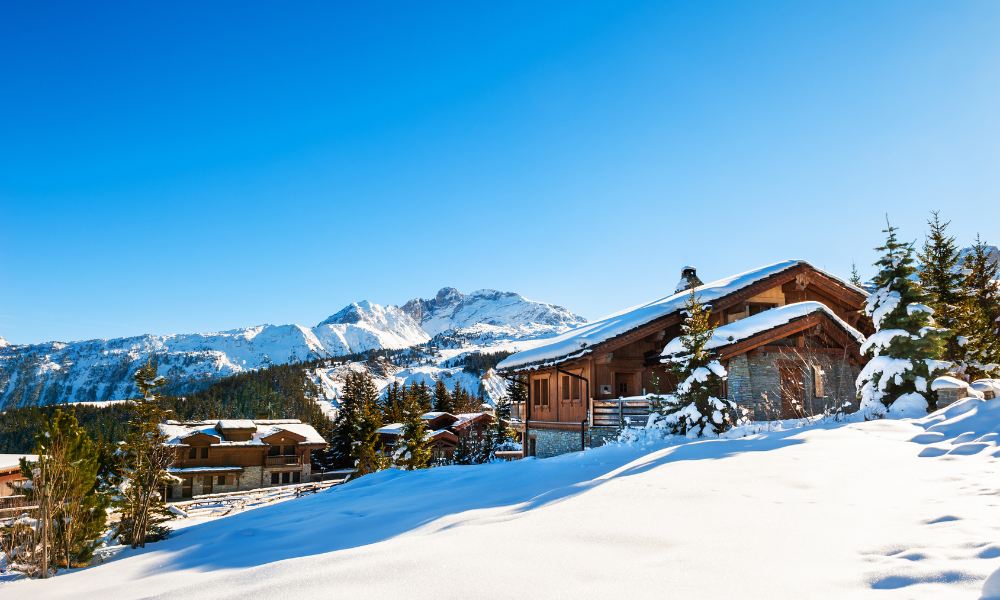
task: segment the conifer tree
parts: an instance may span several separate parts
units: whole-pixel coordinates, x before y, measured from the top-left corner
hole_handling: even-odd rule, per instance
[[[174,480],[166,471],[173,461],[173,450],[166,445],[167,439],[158,426],[167,418],[165,412],[158,404],[155,391],[167,382],[157,374],[156,360],[150,359],[146,364],[138,369],[134,376],[135,383],[143,397],[130,404],[133,414],[123,446],[124,488],[120,499],[121,515],[119,538],[133,548],[142,547],[149,541],[157,541],[166,537],[169,531],[165,524],[170,518],[160,492]]]
[[[37,463],[21,459],[21,471],[30,483],[25,488],[29,501],[37,506],[37,527],[19,532],[16,524],[5,532],[4,546],[10,555],[17,557],[18,567],[30,575],[45,578],[60,568],[79,567],[88,565],[104,531],[111,497],[98,478],[101,467],[98,446],[90,439],[73,414],[57,409],[52,418],[44,421],[35,437],[34,451],[38,456]]]
[[[856,263],[852,262],[851,272],[849,282],[856,287],[863,289],[863,283],[859,274],[857,270]]]
[[[386,396],[382,406],[383,408],[383,422],[387,424],[401,422],[403,418],[403,410],[405,390],[405,386],[401,386],[398,381],[394,381],[386,390]]]
[[[357,436],[353,444],[352,453],[357,471],[357,475],[360,476],[386,468],[389,460],[383,455],[377,430],[383,425],[381,412],[378,402],[378,392],[370,374],[366,371],[353,373],[352,392],[354,396],[353,401],[356,411]]]
[[[355,390],[356,386],[357,375],[356,371],[348,371],[344,378],[339,400],[340,406],[333,428],[333,433],[330,440],[329,451],[336,462],[341,466],[353,466],[354,460],[353,452],[354,446],[360,435],[361,404]]]
[[[431,394],[425,382],[421,381],[417,383],[412,384],[409,389],[410,395],[415,402],[417,406],[422,412],[421,414],[428,412],[432,410]]]
[[[965,294],[965,303],[961,315],[959,330],[963,337],[959,340],[964,344],[967,371],[971,379],[995,376],[1000,370],[1000,306],[1000,287],[998,287],[998,265],[990,255],[991,246],[986,245],[978,235],[976,241],[966,259],[964,266],[966,274],[963,283]]]
[[[435,384],[434,399],[434,410],[439,412],[456,413],[455,401],[453,396],[448,390],[446,385],[442,379],[438,379]]]
[[[396,464],[402,468],[411,470],[425,468],[429,465],[432,453],[430,445],[427,439],[428,430],[424,421],[421,417],[423,413],[416,397],[411,395],[406,398],[404,406],[403,427],[399,444],[394,457]]]
[[[856,381],[862,410],[867,418],[881,418],[887,414],[908,415],[919,414],[936,408],[935,394],[930,393],[930,382],[950,368],[952,364],[940,359],[948,332],[936,328],[932,309],[926,305],[926,297],[915,277],[913,246],[898,239],[897,229],[887,222],[885,243],[876,249],[881,255],[875,264],[879,269],[873,281],[876,288],[866,302],[865,313],[871,317],[876,331],[862,346],[862,351],[871,357]]]
[[[954,237],[947,234],[947,229],[950,223],[941,221],[938,211],[932,211],[928,224],[929,230],[925,238],[923,249],[918,255],[920,261],[919,276],[920,284],[926,295],[927,304],[934,310],[934,319],[939,327],[949,330],[941,358],[959,364],[964,363],[964,352],[958,336],[954,335],[957,330],[960,314],[965,304],[963,284],[963,276],[959,269],[960,257],[958,248]]]
[[[679,382],[674,394],[666,396],[661,405],[654,408],[659,414],[651,415],[651,422],[655,425],[692,438],[725,432],[743,419],[740,408],[731,400],[717,398],[721,385],[727,374],[724,368],[707,346],[714,330],[710,323],[710,308],[702,304],[692,288],[685,306],[685,316],[678,348],[664,358]]]

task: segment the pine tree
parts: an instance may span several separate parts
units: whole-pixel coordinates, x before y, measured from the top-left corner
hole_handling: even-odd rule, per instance
[[[10,555],[17,557],[19,567],[30,575],[45,578],[61,567],[65,568],[86,566],[91,560],[95,549],[99,546],[106,524],[110,495],[101,485],[98,475],[101,469],[99,449],[82,428],[73,414],[57,409],[51,418],[43,422],[35,438],[34,452],[39,456],[37,462],[21,461],[21,470],[30,483],[26,488],[29,501],[37,506],[37,527],[18,531],[16,525],[5,532],[4,546]]]
[[[456,409],[453,395],[448,390],[446,385],[442,379],[438,379],[435,384],[434,399],[434,410],[440,412],[455,413]]]
[[[353,371],[349,371],[344,378],[339,400],[340,406],[333,428],[333,432],[329,444],[329,452],[338,465],[345,467],[354,465],[354,443],[359,440],[361,426],[360,422],[362,409],[355,388],[357,373]]]
[[[405,386],[401,386],[398,381],[394,381],[386,390],[386,396],[382,405],[383,418],[383,422],[387,424],[401,422],[403,418],[403,412],[404,398],[406,391]]]
[[[143,397],[130,404],[133,414],[123,446],[124,488],[120,498],[121,517],[119,536],[122,542],[129,544],[133,548],[144,547],[147,541],[157,541],[166,537],[169,531],[165,524],[170,518],[159,491],[174,481],[167,471],[174,458],[172,449],[166,445],[167,439],[158,427],[166,418],[165,412],[158,404],[155,391],[166,383],[164,378],[157,375],[156,361],[151,360],[138,369],[134,376],[136,385]]]
[[[962,336],[960,340],[964,345],[967,373],[973,378],[994,376],[1000,369],[1000,296],[1000,287],[998,287],[998,265],[990,255],[990,247],[977,236],[976,241],[965,261],[964,267],[966,273],[963,283],[965,294],[965,301],[960,320],[959,331]]]
[[[410,386],[410,395],[417,404],[422,414],[431,411],[431,393],[429,389],[427,389],[427,384],[422,381]]]
[[[403,427],[399,443],[394,458],[397,465],[409,470],[426,468],[430,463],[432,452],[427,437],[428,431],[425,423],[421,416],[424,412],[417,399],[413,394],[406,398],[404,406]]]
[[[851,271],[849,282],[853,285],[858,288],[863,288],[863,283],[857,269],[856,265],[853,261]]]
[[[963,276],[959,269],[960,255],[955,239],[947,234],[947,229],[950,223],[941,221],[938,211],[932,211],[928,224],[929,228],[922,250],[918,255],[920,261],[919,276],[920,284],[926,296],[927,303],[934,311],[934,319],[939,327],[949,330],[941,358],[959,364],[964,363],[964,351],[958,337],[954,335],[965,302],[963,284]]]
[[[925,304],[927,298],[915,277],[913,245],[898,240],[896,228],[887,223],[885,244],[875,249],[882,255],[874,265],[880,269],[873,280],[876,290],[868,298],[864,312],[872,318],[876,333],[869,337],[861,349],[872,357],[858,376],[857,385],[862,410],[867,418],[880,418],[890,412],[902,415],[919,413],[936,408],[935,395],[929,392],[931,381],[951,368],[951,363],[940,360],[948,332],[936,328],[932,309]]]
[[[654,409],[663,413],[652,415],[651,422],[654,426],[665,427],[673,432],[691,437],[722,433],[743,420],[740,409],[734,402],[716,397],[727,372],[711,351],[706,348],[714,330],[710,323],[710,308],[701,304],[693,287],[685,306],[685,317],[680,338],[681,350],[666,358],[679,384],[673,395],[665,396],[665,401]]]
[[[356,408],[357,422],[356,438],[353,443],[352,452],[358,477],[388,467],[388,459],[382,453],[377,430],[383,425],[381,412],[378,401],[378,392],[371,376],[367,371],[353,373],[352,392],[355,396],[352,400]]]

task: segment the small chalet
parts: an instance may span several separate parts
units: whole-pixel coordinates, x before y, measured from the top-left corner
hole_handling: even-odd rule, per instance
[[[750,409],[755,419],[791,418],[821,412],[828,407],[856,401],[854,382],[863,362],[859,349],[871,327],[860,313],[867,296],[866,292],[801,260],[788,260],[703,284],[693,267],[685,267],[674,294],[603,318],[551,338],[548,342],[505,358],[496,368],[500,373],[527,387],[528,399],[524,406],[515,407],[527,456],[550,456],[601,444],[632,417],[643,420],[648,412],[647,394],[672,392],[677,383],[663,362],[680,348],[682,311],[692,288],[702,303],[710,306],[715,333],[709,344],[729,372],[723,395]]]
[[[434,411],[420,415],[428,430],[426,439],[431,443],[432,453],[431,461],[438,464],[450,462],[458,445],[460,437],[471,436],[482,438],[493,419],[492,413],[484,412],[451,414],[446,412]],[[403,423],[392,423],[377,430],[382,445],[389,450],[396,447],[402,435]]]
[[[24,458],[31,462],[35,462],[39,459],[37,455],[5,454],[0,454],[0,497],[18,496],[23,493],[21,487],[27,479],[22,474],[20,464],[20,460]]]
[[[166,492],[166,499],[188,498],[197,495],[254,489],[268,486],[308,482],[311,474],[311,452],[325,448],[327,443],[312,426],[295,419],[277,420],[216,420],[183,422],[167,421],[159,426],[168,439],[167,444],[175,449],[175,459],[168,471],[177,478],[177,483]]]

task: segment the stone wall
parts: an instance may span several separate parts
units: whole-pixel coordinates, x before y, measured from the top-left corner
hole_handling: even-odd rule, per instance
[[[728,397],[743,406],[751,409],[752,418],[759,420],[780,415],[781,405],[781,381],[779,361],[789,361],[800,370],[804,396],[804,411],[806,415],[820,414],[827,408],[850,401],[853,410],[857,408],[855,380],[860,370],[843,357],[825,353],[810,353],[805,349],[801,355],[755,350],[747,354],[731,358],[727,367],[729,374],[727,379]],[[816,396],[813,365],[820,366],[824,396]],[[770,413],[763,399],[765,393],[772,407]]]

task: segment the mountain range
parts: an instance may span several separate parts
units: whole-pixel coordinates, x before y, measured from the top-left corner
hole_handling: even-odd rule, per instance
[[[298,325],[261,325],[212,333],[161,335],[149,334],[123,338],[17,345],[0,339],[0,408],[75,402],[109,401],[134,397],[137,393],[131,377],[139,365],[155,355],[161,373],[171,382],[170,393],[182,393],[203,387],[225,376],[270,365],[339,357],[379,349],[425,348],[422,373],[429,379],[456,373],[446,364],[461,353],[515,349],[524,343],[556,334],[584,323],[585,319],[559,306],[529,300],[518,294],[485,289],[466,294],[447,286],[430,299],[415,299],[399,306],[360,301],[350,304],[313,327]],[[441,346],[451,349],[443,354],[435,350]],[[328,374],[315,374],[320,383]],[[335,400],[336,390],[332,388],[330,400]],[[463,381],[463,385],[473,387],[474,382]],[[396,365],[397,370],[415,365]]]

